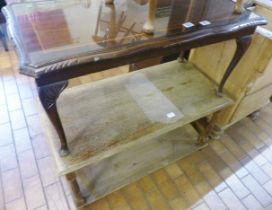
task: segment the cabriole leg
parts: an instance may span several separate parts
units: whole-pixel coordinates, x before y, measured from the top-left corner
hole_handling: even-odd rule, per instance
[[[59,96],[63,90],[67,87],[68,83],[68,81],[62,81],[60,82],[54,83],[47,85],[42,86],[38,86],[38,93],[41,103],[49,118],[54,127],[55,128],[60,139],[61,147],[59,152],[60,156],[66,156],[70,153],[68,147],[67,142],[63,128],[58,112],[56,104],[56,101]]]
[[[233,70],[236,66],[242,57],[244,55],[250,44],[252,39],[252,37],[251,35],[247,35],[247,36],[240,37],[236,39],[236,43],[237,45],[235,53],[224,75],[219,85],[218,94],[218,96],[223,96],[223,89],[226,82]]]

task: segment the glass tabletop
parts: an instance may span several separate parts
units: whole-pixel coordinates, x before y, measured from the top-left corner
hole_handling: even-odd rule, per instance
[[[115,0],[114,5],[108,5],[102,0],[68,0],[63,1],[42,1],[11,4],[9,7],[9,11],[12,17],[13,33],[16,34],[17,44],[20,51],[20,56],[23,57],[24,64],[36,68],[69,59],[93,55],[95,56],[101,53],[111,53],[114,57],[114,53],[131,47],[146,46],[152,41],[152,44],[167,40],[171,37],[176,37],[209,29],[238,22],[243,17],[249,17],[251,13],[247,11],[241,14],[234,14],[234,3],[230,0],[158,0],[155,23],[155,30],[153,35],[148,35],[142,32],[142,27],[146,20],[148,12],[148,0]]]

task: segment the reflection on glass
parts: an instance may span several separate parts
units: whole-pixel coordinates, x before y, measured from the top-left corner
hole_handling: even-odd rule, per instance
[[[120,15],[116,14],[116,10],[114,5],[107,5],[107,6],[110,10],[110,12],[103,16],[102,13],[103,7],[104,6],[100,5],[96,25],[95,32],[93,36],[92,37],[95,42],[104,47],[108,47],[115,46],[119,44],[121,44],[126,40],[130,40],[130,42],[134,42],[141,37],[135,35],[140,34],[136,31],[134,29],[136,22],[134,21],[129,25],[124,25],[125,21],[126,21],[127,17],[125,14],[125,11],[122,11]],[[100,27],[103,34],[99,35],[99,31]]]
[[[157,0],[157,6],[155,12],[154,28],[155,28],[153,35],[146,35],[142,30],[148,14],[148,0],[120,0],[116,1],[111,5],[106,5],[104,1],[98,0],[68,0],[66,1],[41,1],[18,4],[11,5],[17,24],[20,38],[25,56],[24,60],[29,64],[33,66],[39,66],[49,63],[66,60],[71,58],[101,54],[111,51],[127,50],[136,46],[140,46],[145,47],[145,43],[149,44],[164,41],[177,37],[181,37],[187,33],[191,33],[203,28],[198,22],[205,20],[212,22],[209,26],[205,26],[205,28],[213,27],[236,21],[240,16],[233,13],[235,4],[230,0]],[[182,24],[188,21],[193,22],[195,26],[189,30],[185,30]]]
[[[71,44],[72,42],[68,25],[66,20],[65,15],[61,9],[53,9],[55,10],[43,11],[33,10],[30,14],[28,13],[18,16],[17,19],[20,25],[22,34],[25,39],[24,42],[28,52],[32,52],[54,48]]]

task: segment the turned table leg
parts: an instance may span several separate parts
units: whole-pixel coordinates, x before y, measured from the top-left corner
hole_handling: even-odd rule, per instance
[[[218,126],[217,128],[216,121],[218,117],[218,113],[219,115],[220,111],[218,111],[214,113],[213,114],[210,120],[206,129],[207,129],[206,132],[206,137],[209,138],[209,137],[213,139],[219,139],[223,133],[221,129],[219,130],[217,130]]]
[[[63,90],[67,87],[68,83],[68,81],[63,81],[55,83],[54,83],[42,86],[38,86],[38,93],[41,103],[49,118],[54,127],[55,128],[60,139],[61,147],[59,152],[60,156],[65,156],[69,154],[69,151],[66,138],[65,135],[61,121],[57,110],[56,101],[59,96]]]
[[[224,75],[219,85],[218,94],[218,96],[222,96],[223,94],[223,89],[226,82],[232,72],[242,57],[244,55],[250,44],[252,39],[252,36],[250,35],[246,35],[248,36],[243,36],[236,39],[236,43],[237,45],[235,53]]]
[[[224,132],[221,128],[217,126],[216,122],[218,115],[221,112],[219,111],[218,111],[214,113],[213,114],[210,120],[208,121],[205,117],[198,120],[192,123],[193,127],[198,131],[199,135],[197,142],[198,145],[202,145],[206,143],[207,142],[209,138],[215,139],[219,139],[223,133]]]
[[[207,132],[207,123],[205,118],[200,118],[202,119],[198,119],[198,120],[191,123],[194,128],[195,128],[199,135],[196,143],[198,145],[204,145],[207,141],[208,140],[207,135],[208,137]]]
[[[153,34],[154,30],[154,25],[156,13],[157,5],[157,0],[149,0],[149,5],[147,21],[145,23],[143,27],[143,31],[148,34]]]
[[[209,136],[210,138],[216,140],[220,139],[224,132],[224,131],[220,126],[215,123],[214,123],[210,131]]]
[[[77,206],[83,206],[81,205],[85,204],[85,200],[81,193],[78,183],[76,179],[76,174],[74,173],[70,173],[66,175],[66,177],[70,185],[73,196],[73,200],[74,199]]]

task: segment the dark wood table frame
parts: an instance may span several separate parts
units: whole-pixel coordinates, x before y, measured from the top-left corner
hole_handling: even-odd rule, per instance
[[[68,85],[68,79],[74,78],[80,76],[91,73],[93,73],[127,64],[134,63],[149,58],[166,55],[172,53],[176,53],[182,50],[186,50],[231,39],[232,38],[236,38],[237,47],[234,55],[220,83],[217,95],[222,96],[223,92],[223,88],[227,80],[235,67],[248,48],[252,38],[251,34],[255,32],[255,27],[251,27],[233,34],[227,33],[213,37],[201,38],[195,38],[186,43],[187,44],[180,43],[170,47],[164,48],[157,47],[153,49],[137,52],[137,50],[128,56],[123,56],[117,59],[107,59],[102,62],[93,63],[91,67],[90,64],[85,64],[74,67],[66,67],[71,69],[68,74],[64,70],[57,73],[53,72],[43,77],[37,78],[36,81],[40,100],[48,116],[55,128],[59,136],[61,143],[60,155],[64,156],[69,154],[69,151],[64,131],[57,110],[56,101],[61,93]],[[74,68],[78,71],[73,71]]]
[[[170,36],[165,39],[154,39],[150,42],[145,42],[134,45],[126,49],[111,50],[105,53],[101,53],[87,58],[80,58],[67,60],[49,64],[42,68],[35,76],[36,83],[38,88],[38,92],[40,100],[50,120],[54,126],[57,132],[61,142],[60,155],[65,156],[69,154],[69,150],[61,121],[58,112],[56,102],[62,91],[67,87],[69,79],[96,72],[127,64],[132,64],[145,59],[168,55],[195,48],[232,39],[236,39],[237,47],[234,55],[223,77],[218,90],[218,95],[221,96],[225,84],[236,65],[249,47],[253,33],[258,25],[266,24],[266,21],[260,17],[253,19],[248,19],[250,11],[245,11],[240,16],[239,22],[230,23],[212,28],[203,29],[183,34],[179,36]],[[9,6],[4,9],[4,13],[7,19],[9,32],[17,48],[20,59],[21,69],[24,69],[24,74],[29,74],[28,72],[35,70],[35,67],[27,65],[22,55],[24,53],[21,48],[21,41],[16,28],[10,7]]]

